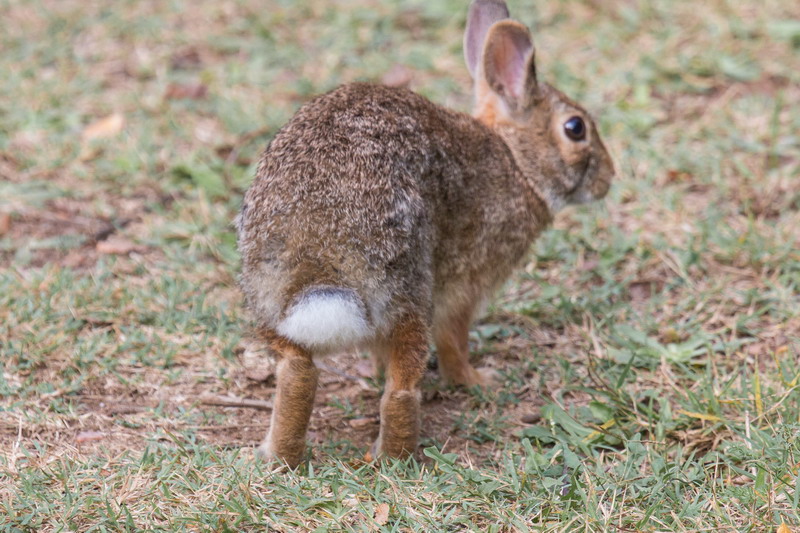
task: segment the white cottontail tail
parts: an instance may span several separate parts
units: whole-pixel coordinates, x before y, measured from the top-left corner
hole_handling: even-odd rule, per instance
[[[380,431],[373,454],[401,457],[416,450],[420,423],[420,381],[426,367],[430,336],[436,343],[442,376],[452,384],[484,385],[484,377],[468,361],[468,331],[476,309],[507,277],[561,206],[604,197],[615,171],[589,113],[557,90],[537,79],[534,49],[528,28],[510,18],[504,1],[476,0],[471,5],[464,41],[466,62],[475,84],[475,110],[473,116],[446,109],[408,90],[361,83],[346,85],[305,104],[274,138],[263,155],[237,222],[242,264],[241,286],[262,334],[278,357],[277,387],[270,429],[258,452],[296,466],[302,459],[318,376],[313,357],[356,347],[371,351],[386,374],[385,392],[380,403]]]

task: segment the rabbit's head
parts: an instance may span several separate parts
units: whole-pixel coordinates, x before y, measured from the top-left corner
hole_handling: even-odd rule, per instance
[[[613,163],[602,142],[594,122],[587,111],[555,88],[537,79],[534,48],[528,27],[510,18],[505,2],[498,0],[474,0],[471,6],[464,40],[465,60],[475,83],[475,116],[501,136],[509,146],[519,167],[527,179],[532,181],[552,212],[567,204],[582,203],[601,198],[607,193],[614,174]]]

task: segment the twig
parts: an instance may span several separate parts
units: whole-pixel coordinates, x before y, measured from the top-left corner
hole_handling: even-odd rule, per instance
[[[219,425],[217,426],[213,425],[191,426],[183,426],[182,429],[189,429],[197,431],[207,431],[211,432],[216,431],[225,431],[238,430],[242,428],[241,423],[236,425]],[[264,429],[269,428],[270,424],[247,424],[247,428],[252,429]]]
[[[366,388],[371,388],[367,382],[362,378],[349,374],[334,367],[330,366],[326,364],[317,362],[316,365],[318,368],[324,371],[338,376],[350,381],[353,381],[361,385]]]
[[[238,407],[251,408],[263,410],[272,410],[273,406],[272,402],[270,402],[259,400],[234,398],[217,396],[205,396],[200,399],[200,403],[204,405],[208,405],[230,407]]]

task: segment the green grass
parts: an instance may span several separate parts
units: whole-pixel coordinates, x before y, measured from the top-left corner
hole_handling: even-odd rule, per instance
[[[530,262],[511,280],[472,330],[475,361],[499,369],[506,383],[496,392],[442,389],[433,370],[425,380],[423,442],[415,460],[367,465],[359,460],[376,435],[379,386],[363,369],[367,361],[354,353],[326,360],[310,432],[311,458],[298,472],[265,472],[251,453],[268,427],[265,410],[214,405],[208,398],[270,399],[274,384],[268,361],[252,337],[236,286],[237,258],[232,221],[263,146],[303,101],[348,80],[381,80],[390,70],[434,101],[467,111],[469,80],[460,55],[466,2],[401,0],[381,2],[95,2],[0,0],[0,293],[0,526],[6,531],[305,531],[776,531],[781,524],[800,532],[800,9],[791,1],[510,1],[512,12],[533,28],[541,76],[593,110],[617,164],[618,178],[604,204],[565,211],[534,246]],[[87,139],[87,127],[117,112],[124,125]],[[206,91],[202,98],[181,98],[194,87]]]

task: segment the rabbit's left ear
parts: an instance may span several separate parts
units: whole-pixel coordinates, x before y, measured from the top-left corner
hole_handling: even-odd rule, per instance
[[[494,24],[489,30],[483,52],[483,73],[490,88],[503,99],[512,112],[526,109],[539,98],[539,88],[536,75],[535,58],[535,51],[528,28],[518,22],[511,20],[504,20]]]
[[[486,36],[491,26],[498,21],[509,18],[509,12],[504,0],[474,0],[471,4],[469,10],[467,24],[464,36],[464,53],[467,66],[472,78],[476,79],[478,64],[483,52]]]

